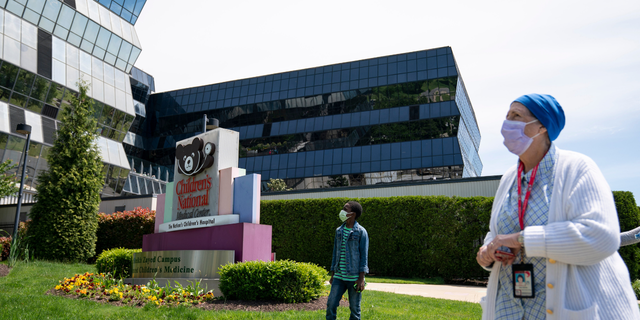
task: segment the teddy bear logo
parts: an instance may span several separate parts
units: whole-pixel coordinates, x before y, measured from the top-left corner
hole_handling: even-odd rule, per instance
[[[214,143],[207,143],[205,144],[201,138],[195,138],[190,145],[178,145],[176,148],[176,159],[178,164],[178,168],[181,174],[189,176],[195,175],[212,166],[214,162],[213,154],[215,153],[216,147]]]

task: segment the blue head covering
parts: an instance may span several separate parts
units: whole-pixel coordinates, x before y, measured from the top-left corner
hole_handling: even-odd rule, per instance
[[[553,141],[558,137],[565,124],[565,117],[563,109],[553,96],[544,94],[528,94],[518,98],[513,102],[519,102],[529,109],[532,113],[546,128],[548,132],[549,139]]]

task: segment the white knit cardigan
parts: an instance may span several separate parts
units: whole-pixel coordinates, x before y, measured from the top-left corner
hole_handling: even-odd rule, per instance
[[[611,190],[604,177],[595,163],[587,156],[577,153],[558,149],[559,155],[555,168],[554,187],[550,200],[548,221],[547,225],[524,227],[524,245],[527,256],[547,258],[546,269],[546,299],[547,319],[571,320],[576,319],[640,319],[638,304],[630,283],[628,269],[617,252],[620,244],[620,234],[618,218]],[[504,202],[507,194],[517,175],[516,165],[507,171],[501,180],[493,205],[489,232],[484,240],[485,245],[491,242],[495,236],[497,228],[497,217]],[[484,320],[494,319],[499,274],[501,263],[494,263],[488,282],[487,296],[481,299]]]

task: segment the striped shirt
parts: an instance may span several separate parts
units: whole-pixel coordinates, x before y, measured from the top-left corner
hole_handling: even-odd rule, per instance
[[[334,275],[334,277],[344,281],[354,281],[358,280],[358,275],[352,276],[348,275],[346,265],[346,246],[351,229],[352,228],[343,227],[343,235],[341,245],[340,255],[340,259],[337,272]]]
[[[545,287],[546,279],[546,259],[541,257],[529,257],[525,256],[524,263],[534,265],[534,284],[535,298],[522,299],[513,297],[513,290],[512,267],[508,266],[500,268],[498,291],[496,302],[496,319],[546,319],[546,291]],[[525,226],[546,225],[548,221],[550,201],[554,186],[554,170],[557,159],[557,151],[555,145],[551,144],[549,150],[540,163],[525,213]],[[518,212],[518,204],[517,177],[508,193],[497,220],[498,234],[510,234],[520,232]],[[531,177],[532,169],[522,177],[522,195],[523,197]],[[522,263],[519,255],[513,263],[517,264]]]

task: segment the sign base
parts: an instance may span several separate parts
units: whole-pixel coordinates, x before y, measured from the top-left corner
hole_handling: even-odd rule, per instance
[[[150,251],[191,250],[235,250],[235,262],[241,262],[254,260],[271,261],[272,231],[272,226],[268,225],[245,223],[237,223],[225,225],[202,228],[197,228],[172,232],[157,233],[144,235],[142,248],[143,252]]]

